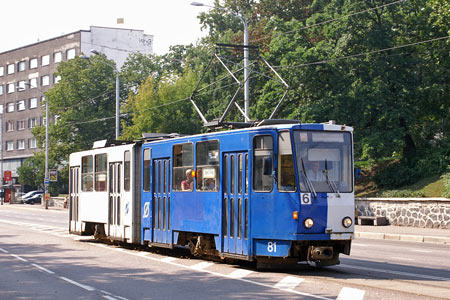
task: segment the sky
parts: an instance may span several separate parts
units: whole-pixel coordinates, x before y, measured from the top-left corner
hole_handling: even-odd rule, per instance
[[[90,26],[112,27],[144,30],[144,34],[154,35],[154,53],[160,55],[166,53],[171,45],[190,44],[195,44],[198,39],[207,34],[206,30],[201,31],[201,26],[197,17],[200,13],[211,9],[207,7],[200,7],[189,5],[194,0],[89,0],[74,0],[70,1],[52,0],[1,0],[0,32],[0,53],[9,50],[28,45],[37,42],[80,30],[89,30]],[[209,5],[213,5],[213,0],[197,1]],[[124,18],[124,24],[117,24],[117,18]]]

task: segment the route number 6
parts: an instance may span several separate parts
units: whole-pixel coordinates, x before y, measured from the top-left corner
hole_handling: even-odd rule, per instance
[[[267,251],[270,253],[275,252],[276,254],[277,250],[277,247],[276,242],[270,242],[272,241],[268,242],[267,247]]]

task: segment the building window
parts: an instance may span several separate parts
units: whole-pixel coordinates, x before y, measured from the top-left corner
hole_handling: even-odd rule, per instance
[[[81,187],[82,191],[93,191],[93,159],[92,155],[87,155],[89,156],[83,156],[82,159],[81,182],[82,180]]]
[[[8,74],[12,74],[15,73],[15,64],[11,64],[7,66],[7,72]]]
[[[27,83],[23,80],[21,81],[19,81],[17,85],[17,90],[20,92],[25,90],[26,88],[26,84],[24,83]]]
[[[21,120],[17,121],[17,130],[24,130],[25,128],[25,120]]]
[[[7,113],[13,112],[15,111],[15,107],[14,103],[10,102],[11,103],[7,103]]]
[[[33,78],[29,80],[30,88],[37,88],[38,84],[37,83],[37,78]]]
[[[4,66],[0,66],[0,76],[4,76]]]
[[[21,72],[26,70],[26,62],[24,61],[22,61],[18,63],[18,71]]]
[[[29,118],[28,121],[28,128],[31,129],[35,127],[36,127],[37,123],[37,118],[35,117],[33,118]]]
[[[73,49],[68,49],[66,52],[67,61],[68,60],[75,58],[76,52],[75,48],[71,48]]]
[[[33,109],[38,107],[38,98],[33,98],[29,99],[29,109]]]
[[[45,75],[41,77],[41,86],[48,86],[50,83],[50,77],[49,75]]]
[[[25,140],[21,139],[19,140],[17,140],[17,150],[21,150],[25,149]]]
[[[22,111],[26,109],[26,107],[25,100],[21,100],[17,102],[17,111]]]
[[[5,126],[6,132],[10,132],[14,130],[14,125],[13,121],[7,121],[5,124]]]
[[[173,166],[173,190],[193,191],[193,178],[192,174],[193,166],[193,143],[188,143],[186,144],[174,145],[173,150],[173,155],[174,159]]]
[[[36,139],[34,138],[30,138],[28,141],[28,147],[29,149],[33,149],[37,148]]]
[[[61,80],[61,76],[54,74],[53,73],[53,78],[54,84],[56,84]]]
[[[4,91],[2,90],[4,90],[3,85],[0,85],[0,95],[3,95]]]
[[[10,151],[14,150],[14,141],[6,141],[6,151]]]
[[[46,66],[50,64],[50,55],[45,55],[41,57],[41,66]]]
[[[54,63],[58,63],[62,61],[62,52],[55,52],[54,55]]]
[[[32,58],[34,59],[30,59],[30,69],[33,69],[38,67],[38,58]]]
[[[15,84],[13,83],[9,83],[7,86],[7,93],[9,94],[14,92],[15,90]]]

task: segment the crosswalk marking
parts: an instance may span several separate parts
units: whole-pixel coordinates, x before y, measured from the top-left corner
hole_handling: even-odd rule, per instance
[[[343,287],[340,292],[336,300],[362,300],[364,297],[365,291],[363,290],[353,288]]]
[[[302,278],[290,276],[287,276],[277,283],[275,286],[277,288],[285,290],[290,290],[294,289],[297,285],[304,281],[304,279]]]
[[[195,265],[194,265],[190,267],[197,270],[201,270],[206,268],[212,265],[213,265],[213,263],[207,262],[201,262]]]
[[[234,271],[228,276],[231,278],[236,279],[240,279],[245,277],[254,272],[252,271],[243,269],[239,269]]]

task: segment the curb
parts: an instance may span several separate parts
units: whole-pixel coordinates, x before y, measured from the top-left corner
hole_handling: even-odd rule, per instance
[[[381,239],[388,240],[392,240],[412,242],[420,242],[438,244],[445,244],[450,245],[450,237],[423,236],[417,235],[393,234],[382,233],[366,232],[355,232],[354,234],[355,238]]]

